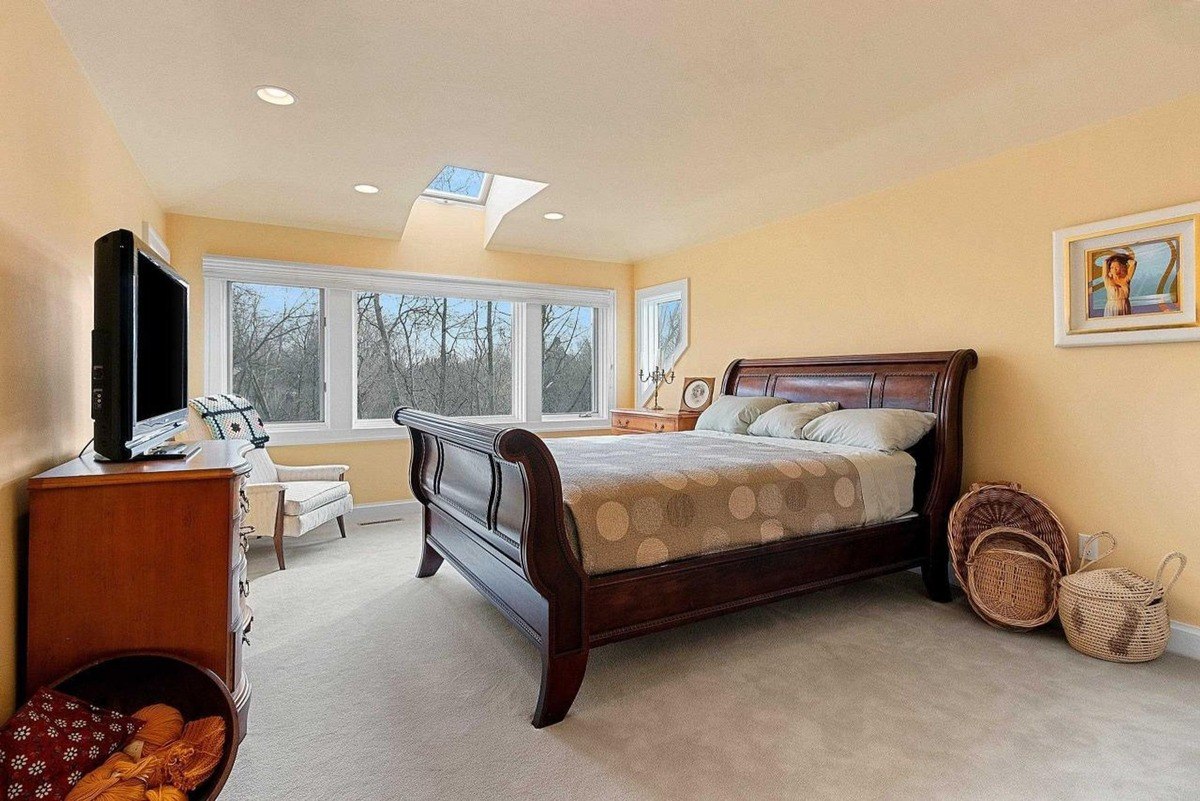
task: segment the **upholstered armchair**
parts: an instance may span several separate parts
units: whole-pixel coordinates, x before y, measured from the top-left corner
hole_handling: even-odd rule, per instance
[[[245,453],[251,469],[246,489],[249,505],[245,520],[248,536],[273,538],[279,569],[286,569],[283,543],[284,537],[298,537],[333,519],[337,520],[342,538],[346,537],[344,515],[354,509],[349,483],[344,480],[349,467],[345,465],[288,466],[275,464],[265,447],[256,447]],[[181,441],[194,441],[214,438],[208,426],[194,408],[189,408],[188,429],[176,438]]]

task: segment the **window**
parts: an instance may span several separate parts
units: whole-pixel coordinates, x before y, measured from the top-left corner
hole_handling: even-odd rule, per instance
[[[544,414],[572,414],[591,417],[597,413],[595,350],[594,343],[595,328],[594,323],[596,309],[576,306],[548,305],[542,307],[542,409]]]
[[[244,393],[263,413],[274,443],[285,444],[407,437],[390,419],[396,406],[409,405],[446,415],[499,424],[518,424],[538,430],[603,427],[614,400],[613,365],[615,350],[614,291],[205,256],[204,261],[205,297],[205,391]]]
[[[446,165],[438,174],[423,193],[425,196],[439,199],[456,201],[481,205],[485,203],[491,183],[491,175],[481,171],[450,165]]]
[[[389,419],[397,406],[408,405],[450,416],[511,416],[513,407],[512,378],[512,316],[511,303],[369,292],[357,296],[357,397],[359,419]]]
[[[648,374],[656,367],[661,367],[665,372],[671,370],[688,345],[688,285],[687,278],[679,281],[638,290],[636,294],[636,312],[638,368]],[[653,388],[647,383],[638,381],[638,400],[644,400],[650,396]]]
[[[229,287],[231,362],[230,390],[251,400],[265,421],[275,422],[319,421],[323,419],[323,383],[321,333],[321,293],[318,289],[231,282]]]

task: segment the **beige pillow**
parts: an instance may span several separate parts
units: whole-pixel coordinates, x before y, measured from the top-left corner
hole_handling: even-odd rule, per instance
[[[716,398],[710,406],[700,415],[695,426],[696,430],[708,430],[739,434],[746,434],[749,426],[762,414],[768,410],[787,402],[782,399],[774,397],[754,396],[748,397],[723,395]]]
[[[747,433],[758,436],[803,439],[803,428],[817,417],[835,411],[839,408],[839,403],[835,401],[828,402],[812,402],[786,403],[768,410],[759,416],[749,427]]]
[[[913,446],[932,429],[936,419],[935,414],[907,409],[848,409],[831,412],[816,418],[805,426],[803,432],[804,439],[813,441],[867,448],[883,451],[905,450]]]

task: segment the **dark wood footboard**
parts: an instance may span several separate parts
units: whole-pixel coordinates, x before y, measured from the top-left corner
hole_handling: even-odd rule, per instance
[[[931,599],[950,600],[945,529],[949,509],[961,488],[963,391],[967,372],[977,363],[974,351],[770,360],[737,360],[729,366],[720,389],[726,394],[779,396],[791,401],[837,400],[846,408],[912,408],[937,414],[934,430],[910,451],[917,463],[913,516],[884,524],[793,539],[600,576],[586,576],[567,539],[560,477],[556,463],[541,439],[524,429],[497,429],[405,408],[397,409],[394,420],[410,429],[412,440],[411,487],[423,507],[423,552],[417,576],[431,577],[446,559],[538,647],[542,660],[542,682],[532,724],[541,728],[564,718],[581,684],[590,648],[835,585],[919,566]]]
[[[417,576],[430,577],[446,559],[538,647],[543,663],[543,682],[532,724],[539,727],[561,721],[578,691],[586,665],[588,648],[584,598],[586,578],[566,539],[561,485],[557,466],[540,437],[521,429],[503,430],[459,421],[403,407],[395,413],[395,421],[408,426],[412,437],[411,488],[424,507],[423,553]]]

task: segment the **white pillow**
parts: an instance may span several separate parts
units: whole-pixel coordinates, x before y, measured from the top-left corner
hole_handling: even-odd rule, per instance
[[[756,396],[739,396],[723,395],[716,398],[713,402],[698,418],[695,426],[695,430],[710,430],[738,434],[746,434],[749,426],[765,411],[785,403],[784,399],[774,397]]]
[[[933,428],[937,416],[932,413],[906,409],[848,409],[831,412],[816,418],[803,428],[803,438],[813,441],[867,448],[883,451],[905,450],[913,446]]]
[[[807,402],[782,404],[764,412],[749,426],[747,433],[758,436],[803,439],[803,428],[817,417],[835,411],[839,408],[839,403],[835,401],[827,402]]]

